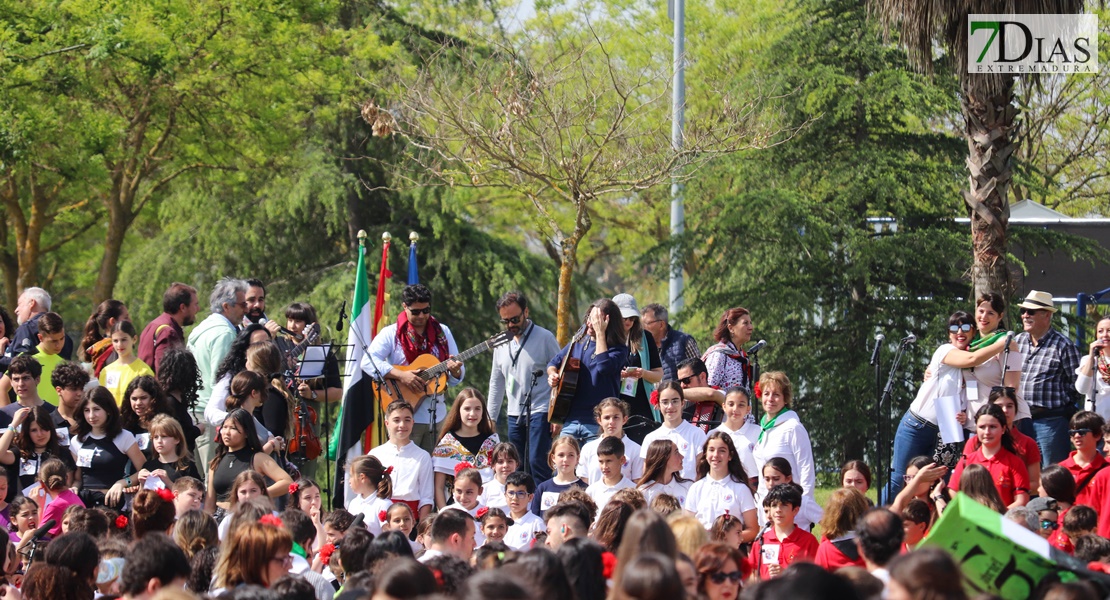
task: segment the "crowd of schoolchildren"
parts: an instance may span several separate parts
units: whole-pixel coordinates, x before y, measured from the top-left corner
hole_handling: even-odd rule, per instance
[[[325,491],[280,453],[292,410],[279,381],[266,377],[279,371],[280,352],[259,325],[244,328],[221,369],[228,397],[218,416],[212,459],[200,465],[193,459],[200,432],[188,411],[196,401],[197,369],[187,350],[174,348],[160,355],[157,376],[133,351],[137,332],[123,317],[106,328],[114,360],[83,365],[55,359],[66,342],[59,316],[49,312],[39,318],[37,354],[12,357],[0,386],[16,400],[0,409],[0,466],[0,521],[11,533],[1,537],[3,600],[87,600],[98,597],[341,600],[372,598],[731,600],[737,598],[967,598],[959,567],[943,550],[919,546],[957,490],[1047,539],[1048,543],[1099,570],[1110,561],[1110,522],[1097,516],[1110,499],[1110,471],[1100,450],[1105,424],[1097,412],[1081,411],[1070,417],[1071,456],[1042,470],[1036,443],[1013,427],[1019,404],[1012,388],[996,387],[971,419],[975,432],[952,470],[932,455],[910,458],[896,496],[883,508],[870,501],[871,471],[861,460],[848,461],[841,470],[841,486],[820,506],[815,497],[812,453],[807,434],[791,409],[792,385],[783,372],[763,373],[757,390],[765,415],[757,426],[748,418],[752,399],[745,387],[728,387],[722,403],[724,422],[711,431],[684,419],[686,382],[663,380],[651,396],[662,424],[637,443],[622,431],[633,409],[622,398],[606,398],[593,408],[599,436],[583,445],[567,434],[553,439],[546,458],[552,477],[535,482],[514,444],[500,441],[481,391],[466,387],[454,398],[432,453],[413,442],[414,409],[404,401],[392,402],[382,414],[388,440],[346,463],[344,506],[324,510]],[[1035,598],[1103,598],[1093,583],[1045,580]]]

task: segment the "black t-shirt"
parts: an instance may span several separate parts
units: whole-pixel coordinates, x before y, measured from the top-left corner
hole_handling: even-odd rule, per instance
[[[194,461],[190,459],[183,468],[174,463],[164,463],[156,459],[151,459],[146,462],[142,468],[148,471],[153,471],[161,469],[165,471],[171,482],[175,481],[180,477],[187,476],[202,480]]]
[[[476,456],[479,452],[482,445],[492,434],[482,434],[472,437],[462,437],[457,432],[452,434],[459,443],[472,455]]]
[[[263,403],[254,411],[254,415],[270,433],[276,436],[288,437],[287,433],[289,408],[287,398],[271,386],[267,388],[267,395]]]

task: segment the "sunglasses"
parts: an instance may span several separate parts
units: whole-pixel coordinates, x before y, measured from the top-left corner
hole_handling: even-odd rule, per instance
[[[966,333],[971,331],[973,325],[965,323],[963,324],[953,325],[949,325],[948,329],[950,333],[955,333],[962,332]]]
[[[1077,436],[1084,436],[1088,434],[1092,433],[1092,430],[1087,428],[1082,428],[1078,429],[1069,429],[1068,432],[1069,437]]]
[[[1023,308],[1019,311],[1021,315],[1035,315],[1040,313],[1044,309],[1033,309]]]
[[[1054,530],[1059,527],[1059,523],[1049,520],[1041,520],[1040,525],[1041,529],[1050,530]]]
[[[416,316],[424,314],[430,314],[431,311],[430,306],[420,309],[406,308],[412,315]]]
[[[716,584],[722,584],[727,580],[729,580],[735,584],[740,582],[742,578],[742,573],[738,570],[726,573],[722,572],[716,572],[709,575],[709,578]]]
[[[520,323],[524,315],[521,314],[507,319],[500,319],[500,323],[504,325],[516,325]]]
[[[683,386],[689,385],[697,376],[695,375],[690,376],[678,379],[679,383]]]

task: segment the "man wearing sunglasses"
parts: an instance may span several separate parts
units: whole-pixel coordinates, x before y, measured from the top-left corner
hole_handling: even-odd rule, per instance
[[[423,354],[431,354],[440,361],[445,361],[448,368],[447,386],[457,386],[466,373],[462,363],[452,359],[459,351],[449,328],[431,316],[431,291],[421,283],[405,287],[401,295],[403,309],[396,323],[383,328],[374,338],[370,345],[368,358],[374,362],[372,366],[363,364],[364,371],[374,378],[379,373],[386,379],[415,391],[425,390],[427,383],[417,371],[394,368],[409,365]],[[432,433],[433,416],[436,433],[440,431],[447,412],[444,400],[446,388],[431,396],[426,396],[414,407],[413,428],[410,439],[426,451],[431,452],[437,443]]]
[[[1020,386],[1021,395],[1030,407],[1035,438],[1041,451],[1043,466],[1057,463],[1067,458],[1070,448],[1068,435],[1069,419],[1076,411],[1078,396],[1075,390],[1076,371],[1079,365],[1080,355],[1076,346],[1052,327],[1052,317],[1056,310],[1050,293],[1033,290],[1019,306],[1024,332],[1015,337],[1024,359]]]
[[[559,351],[560,347],[554,334],[531,321],[526,297],[518,291],[510,291],[501,296],[496,305],[501,324],[514,337],[510,342],[494,349],[487,399],[490,418],[496,423],[505,399],[508,399],[507,408],[509,440],[522,451],[527,447],[526,464],[535,481],[544,481],[551,478],[551,470],[546,459],[554,429],[547,420],[550,396],[550,386],[545,376],[532,377],[533,370],[544,370],[547,364]],[[528,428],[521,416],[529,413],[528,406],[530,400],[531,406]],[[528,441],[525,445],[526,428]]]

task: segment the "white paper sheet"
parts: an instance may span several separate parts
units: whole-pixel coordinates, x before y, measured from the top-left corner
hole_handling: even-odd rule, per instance
[[[956,415],[961,409],[960,397],[948,396],[936,398],[935,403],[938,424],[942,440],[945,444],[960,442],[964,440],[962,427],[956,419]]]

